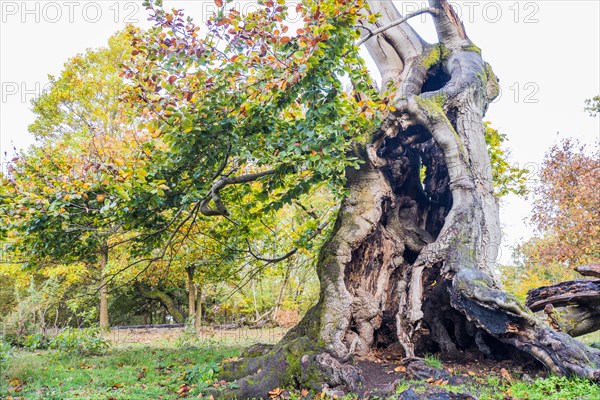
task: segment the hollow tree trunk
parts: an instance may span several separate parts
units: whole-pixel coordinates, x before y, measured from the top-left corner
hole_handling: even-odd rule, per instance
[[[489,65],[482,60],[481,52],[469,39],[460,20],[446,1],[430,0],[439,44],[426,44],[407,23],[397,25],[365,42],[382,75],[382,83],[396,110],[386,118],[369,143],[355,154],[364,161],[360,169],[347,171],[347,196],[341,206],[333,231],[321,250],[317,268],[321,287],[319,301],[276,347],[251,348],[242,360],[225,364],[224,379],[238,379],[239,390],[231,394],[240,398],[263,397],[269,389],[280,386],[356,389],[361,378],[358,368],[344,362],[377,348],[381,350],[399,344],[407,358],[437,351],[456,356],[464,351],[478,351],[487,356],[508,357],[519,354],[536,359],[556,374],[573,374],[599,380],[600,353],[547,326],[515,298],[505,293],[495,273],[495,261],[500,241],[498,205],[493,192],[491,168],[486,146],[482,121],[488,105],[498,93],[497,79]],[[371,12],[381,14],[376,26],[370,26],[371,31],[401,18],[391,1],[369,1]],[[426,168],[424,181],[420,179],[421,168]]]
[[[108,289],[105,275],[106,273],[106,268],[108,261],[109,252],[107,244],[103,244],[100,249],[100,293],[100,306],[99,325],[101,330],[105,330],[110,329],[108,311]]]

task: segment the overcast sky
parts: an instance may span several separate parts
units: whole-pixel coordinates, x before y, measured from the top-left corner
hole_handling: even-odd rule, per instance
[[[487,118],[498,129],[508,135],[513,162],[531,169],[530,184],[535,181],[537,171],[546,150],[564,138],[571,137],[592,145],[600,140],[600,117],[592,118],[583,111],[584,100],[600,93],[600,0],[581,1],[561,0],[531,1],[462,1],[452,2],[463,19],[469,37],[482,49],[485,60],[489,62],[500,79],[501,96],[490,108]],[[123,0],[69,1],[0,1],[0,150],[10,156],[13,147],[24,148],[33,142],[26,128],[33,120],[30,102],[45,86],[48,74],[58,75],[67,59],[88,49],[105,45],[109,36],[129,22],[147,27],[147,17],[140,1]],[[530,211],[530,201],[510,196],[500,205],[504,236],[500,262],[510,262],[511,245],[531,235],[531,227],[525,222]],[[183,8],[200,23],[214,8],[213,0],[164,1],[167,7]],[[422,16],[411,22],[427,41],[435,42],[435,33],[428,17]],[[404,14],[426,6],[426,1],[397,2]],[[240,11],[252,10],[254,1],[232,1]]]

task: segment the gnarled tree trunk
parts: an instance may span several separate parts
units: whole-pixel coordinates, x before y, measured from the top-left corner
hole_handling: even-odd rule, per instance
[[[491,168],[484,138],[483,117],[489,104],[498,93],[497,79],[489,65],[483,61],[480,50],[470,41],[460,20],[446,1],[429,0],[439,41],[436,45],[426,44],[407,23],[398,24],[364,42],[382,74],[382,83],[396,110],[387,117],[369,143],[355,154],[364,160],[361,169],[347,171],[347,196],[341,206],[333,232],[321,250],[317,270],[321,286],[319,301],[279,344],[271,348],[251,348],[242,360],[226,364],[224,379],[238,379],[239,390],[231,394],[241,398],[264,397],[269,389],[280,386],[310,387],[321,390],[324,386],[355,390],[360,380],[360,370],[346,362],[354,356],[361,356],[376,348],[383,349],[399,344],[407,358],[439,351],[453,356],[469,350],[480,351],[487,356],[508,357],[519,353],[533,357],[557,374],[572,374],[599,380],[600,353],[547,326],[517,300],[504,292],[495,274],[495,261],[500,240],[498,205],[493,192]],[[371,33],[402,18],[391,1],[371,1],[371,13],[381,13],[377,26],[366,27]]]

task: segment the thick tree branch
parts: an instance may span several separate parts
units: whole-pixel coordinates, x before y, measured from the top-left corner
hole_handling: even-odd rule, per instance
[[[430,7],[435,9],[438,11],[433,14],[434,23],[438,36],[439,41],[445,46],[450,49],[456,49],[461,47],[468,46],[472,44],[466,34],[464,26],[455,11],[447,0],[429,0]]]
[[[411,73],[411,68],[406,64],[412,64],[422,54],[426,44],[410,26],[403,22],[412,17],[427,12],[426,10],[419,11],[404,18],[399,13],[391,1],[371,1],[369,4],[371,13],[381,15],[375,24],[364,23],[363,28],[371,33],[357,43],[364,45],[377,66],[382,79],[380,91],[385,92],[391,87],[395,87],[401,93],[405,92],[407,88],[401,88],[403,83],[408,80],[406,75]],[[395,97],[398,93],[389,94]]]
[[[206,216],[228,216],[229,213],[220,196],[220,192],[225,186],[250,182],[255,181],[265,176],[275,174],[276,170],[275,169],[271,169],[255,173],[231,177],[222,178],[216,181],[211,188],[208,196],[200,202],[200,212]],[[212,199],[216,207],[210,208],[209,204]]]

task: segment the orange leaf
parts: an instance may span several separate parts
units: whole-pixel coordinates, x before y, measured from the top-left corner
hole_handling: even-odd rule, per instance
[[[403,373],[406,372],[407,368],[404,366],[397,366],[394,370],[395,372],[399,372]]]
[[[510,373],[504,368],[502,368],[501,371],[500,371],[503,378],[509,381],[512,381],[513,379]]]
[[[284,44],[290,42],[291,40],[292,39],[288,36],[284,36],[280,38],[280,42]]]
[[[223,5],[223,0],[215,0],[215,5],[216,3],[217,7],[222,7]]]

